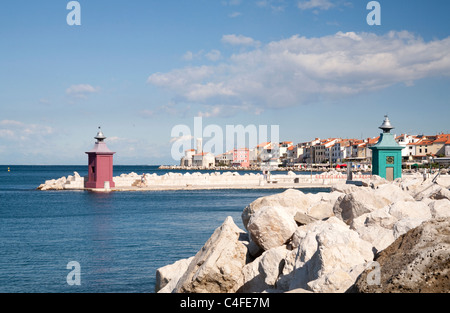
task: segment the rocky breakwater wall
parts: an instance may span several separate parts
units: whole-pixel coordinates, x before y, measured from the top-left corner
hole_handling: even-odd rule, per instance
[[[267,177],[259,173],[247,173],[241,174],[237,172],[216,172],[206,173],[196,172],[176,173],[170,172],[163,175],[158,175],[155,173],[139,174],[132,172],[127,174],[123,174],[113,177],[116,190],[138,187],[143,188],[172,188],[197,187],[201,188],[240,187],[247,187],[249,188],[271,184],[273,187],[275,183],[287,185],[304,184],[325,185],[329,185],[338,180],[345,181],[344,176],[328,175],[329,174],[311,176],[307,175],[298,175],[293,172],[289,172],[285,174],[273,174]],[[80,190],[84,189],[84,183],[88,177],[82,177],[75,171],[74,175],[46,181],[37,188],[41,190]]]
[[[131,173],[113,177],[115,188],[144,187],[178,187],[201,186],[230,186],[237,185],[258,186],[264,177],[260,174],[248,173],[242,175],[236,172],[228,172],[222,173],[218,172],[208,173],[202,173],[198,172],[190,173],[167,173],[163,175],[151,174],[144,174],[140,175],[136,173],[132,172]],[[84,189],[84,183],[87,177],[81,177],[76,171],[74,174],[67,177],[63,177],[46,181],[37,188],[40,190],[69,190]]]
[[[65,176],[58,179],[47,180],[37,188],[37,189],[45,191],[46,190],[77,190],[84,189],[84,183],[86,178],[79,175],[78,172],[74,172],[74,175],[68,175],[67,178]]]
[[[190,173],[189,172],[183,173],[176,173],[170,172],[163,175],[157,175],[156,173],[139,175],[135,173],[125,174],[113,178],[116,185],[116,187],[124,187],[137,186],[141,187],[164,186],[205,186],[226,185],[239,184],[258,185],[263,176],[261,174],[247,173],[242,175],[237,172],[231,172],[219,173],[221,172],[203,173],[198,172]]]
[[[447,187],[428,181],[412,178],[399,179],[391,184],[375,175],[365,188],[343,184],[333,186],[331,193],[306,194],[298,190],[290,189],[285,192],[257,199],[243,210],[242,219],[245,230],[240,229],[229,216],[195,256],[161,268],[156,271],[156,291],[162,293],[179,293],[276,292],[371,292],[436,290],[440,291],[449,290],[450,224],[450,192]],[[379,281],[372,282],[369,278],[380,277]],[[409,286],[403,289],[399,286]]]

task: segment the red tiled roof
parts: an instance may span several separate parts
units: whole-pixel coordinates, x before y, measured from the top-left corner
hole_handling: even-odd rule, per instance
[[[450,140],[450,134],[441,134],[440,136],[439,134],[434,142],[437,143],[444,143]]]
[[[262,143],[258,145],[257,144],[257,148],[262,148],[270,144],[270,142],[266,142]]]

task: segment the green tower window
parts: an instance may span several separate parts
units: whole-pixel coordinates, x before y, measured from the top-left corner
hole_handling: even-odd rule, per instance
[[[395,160],[394,156],[387,156],[386,159],[386,164],[393,165],[395,161]]]

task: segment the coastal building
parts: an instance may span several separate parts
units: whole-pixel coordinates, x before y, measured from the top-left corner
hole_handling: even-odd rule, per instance
[[[264,142],[259,144],[258,144],[255,149],[256,161],[257,164],[261,163],[263,161],[267,158],[267,156],[271,151],[271,142]]]
[[[288,150],[291,147],[293,147],[293,142],[291,141],[283,141],[285,142],[280,142],[278,146],[279,148],[279,158],[283,160],[287,158]]]
[[[193,166],[195,167],[210,168],[215,166],[215,158],[213,154],[209,152],[201,152],[203,153],[198,153],[193,155]]]
[[[436,139],[433,143],[432,150],[433,153],[434,151],[434,155],[438,157],[442,157],[445,156],[445,148],[448,141],[449,143],[450,139],[450,134],[438,134]]]
[[[113,179],[113,156],[116,152],[113,152],[109,149],[104,141],[106,139],[99,126],[99,130],[95,138],[97,140],[94,147],[89,151],[85,153],[88,154],[88,179],[85,183],[85,188],[103,188],[108,189],[115,186]]]
[[[391,181],[402,176],[402,161],[401,152],[404,148],[397,143],[394,136],[390,131],[395,128],[391,124],[387,115],[386,114],[383,124],[379,128],[383,131],[378,142],[370,148],[372,151],[372,174],[377,175]]]
[[[233,157],[232,166],[240,167],[244,167],[245,168],[250,167],[250,158],[249,149],[247,148],[242,148],[240,149],[233,149]]]
[[[336,138],[330,138],[326,139],[320,140],[320,142],[312,146],[312,150],[314,155],[314,163],[318,164],[329,163],[332,158],[332,153],[334,144],[340,139]]]
[[[446,142],[444,143],[443,152],[443,157],[442,154],[440,154],[434,160],[434,161],[440,163],[438,164],[449,165],[450,163],[450,135],[448,134],[445,136],[448,138]]]
[[[257,161],[260,165],[261,162],[269,162],[273,164],[277,163],[277,167],[280,163],[279,150],[279,143],[265,142],[260,144],[256,147],[257,153]]]
[[[396,141],[399,145],[405,147],[402,151],[402,157],[404,161],[412,160],[412,156],[415,155],[415,146],[411,144],[413,144],[420,140],[417,136],[409,135],[405,134],[401,134],[401,135],[395,138]]]
[[[229,151],[224,153],[223,153],[216,156],[215,158],[215,162],[216,166],[231,166],[233,162],[233,151]]]
[[[193,163],[193,157],[196,153],[196,150],[194,149],[190,149],[185,151],[185,155],[181,158],[180,165],[181,166],[188,167],[192,167]]]
[[[306,147],[305,143],[299,143],[293,147],[291,154],[292,163],[295,165],[295,164],[299,164],[303,163],[304,158],[305,148]]]
[[[434,144],[434,142],[437,138],[437,136],[430,136],[420,135],[415,143],[409,144],[408,148],[413,145],[414,149],[409,151],[414,151],[414,152],[409,159],[414,162],[421,163],[428,162],[430,157],[434,157],[439,149],[438,147],[442,148],[443,144],[442,145]]]
[[[250,166],[257,166],[258,164],[257,159],[257,155],[256,146],[255,148],[249,149],[249,158]]]
[[[374,146],[379,140],[380,137],[377,137],[373,138],[368,138],[363,141],[363,142],[358,144],[357,149],[357,158],[354,159],[360,163],[365,164],[371,163],[372,155],[372,149],[371,151],[370,147]]]
[[[331,149],[330,155],[332,163],[334,164],[341,163],[346,157],[346,147],[345,149],[346,140],[340,139],[339,139],[330,147]]]

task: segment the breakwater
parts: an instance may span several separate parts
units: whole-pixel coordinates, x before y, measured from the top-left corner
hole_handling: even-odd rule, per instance
[[[242,174],[238,172],[212,172],[208,173],[194,172],[179,173],[169,172],[162,175],[145,173],[139,174],[134,172],[112,177],[116,187],[104,189],[97,189],[94,191],[124,191],[167,190],[211,189],[243,189],[256,188],[274,189],[320,187],[329,186],[338,182],[346,182],[347,175],[337,172],[327,172],[307,175],[303,174],[297,174],[290,171],[284,174],[274,174],[264,175],[260,173],[246,173]],[[85,188],[86,177],[82,177],[76,171],[74,174],[56,179],[47,180],[37,188],[40,190],[94,190]],[[371,175],[363,175],[362,173],[353,175],[353,179],[361,181],[370,179]]]

